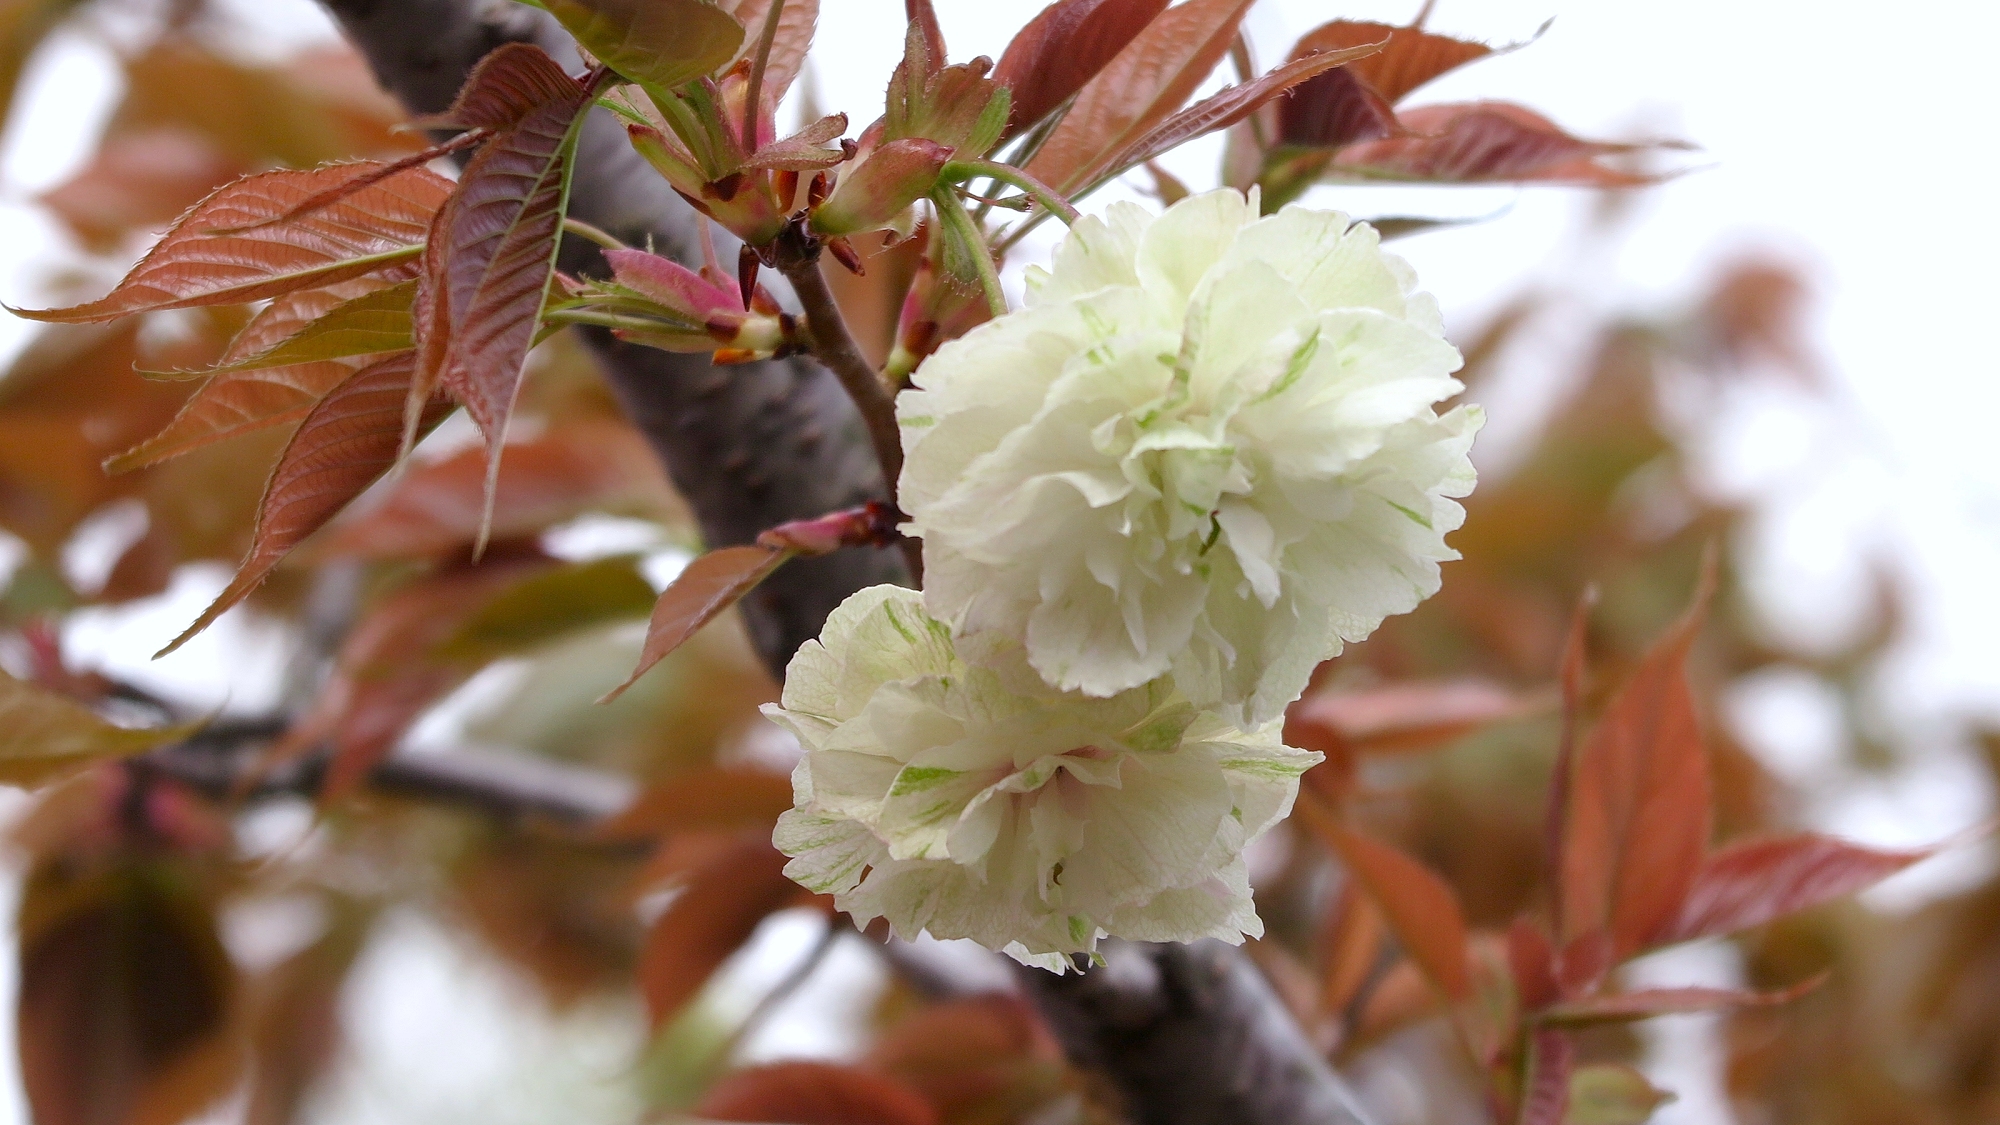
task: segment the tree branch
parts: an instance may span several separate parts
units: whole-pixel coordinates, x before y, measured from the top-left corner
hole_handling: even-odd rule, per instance
[[[648,439],[697,517],[705,542],[712,547],[746,544],[775,525],[888,498],[861,416],[831,371],[803,356],[715,369],[704,357],[674,354],[618,340],[602,329],[579,328],[629,419]],[[324,0],[324,4],[367,58],[379,81],[415,114],[446,109],[473,63],[506,41],[533,41],[574,72],[583,68],[572,41],[550,17],[509,0]],[[584,124],[577,154],[570,209],[577,218],[631,245],[651,244],[682,261],[698,261],[697,215],[630,147],[621,122],[599,109]],[[765,665],[776,675],[847,594],[866,585],[910,581],[900,555],[893,549],[856,548],[786,564],[741,602],[750,636]],[[599,247],[582,238],[564,238],[559,263],[568,273],[606,275]]]
[[[1213,942],[1190,947],[1113,944],[1105,967],[1071,978],[1028,977],[1029,987],[1079,1063],[1100,1067],[1122,1087],[1137,1125],[1350,1125],[1359,1120],[1342,1106],[1345,1090],[1240,950]],[[833,372],[799,358],[715,370],[704,360],[618,342],[601,330],[582,329],[630,419],[652,442],[713,546],[752,542],[767,527],[885,498],[884,475],[874,451],[888,434],[877,417],[868,425]],[[321,0],[367,57],[380,81],[415,112],[445,109],[473,62],[506,41],[534,40],[573,70],[581,68],[573,44],[551,18],[508,0]],[[597,110],[582,130],[571,199],[576,217],[630,244],[652,243],[685,261],[694,259],[695,214],[633,153],[617,120]],[[787,564],[742,603],[754,642],[767,665],[780,674],[793,651],[816,634],[830,610],[861,586],[910,578],[896,552],[852,549]],[[392,758],[370,779],[479,807],[593,819],[587,800],[452,771],[455,760],[425,755]],[[561,268],[582,273],[601,269],[599,248],[583,239],[564,240]],[[826,299],[801,269],[790,279],[808,304]],[[836,339],[825,351],[829,361],[847,367]]]

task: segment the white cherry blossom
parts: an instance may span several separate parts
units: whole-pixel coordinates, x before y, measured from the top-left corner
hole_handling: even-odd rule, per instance
[[[1276,722],[1247,733],[1212,712],[1197,711],[1163,679],[1101,699],[1044,685],[1007,641],[968,665],[948,628],[928,616],[917,591],[879,585],[856,593],[831,615],[819,639],[804,645],[788,667],[782,701],[765,712],[796,735],[807,751],[793,775],[796,808],[779,818],[774,843],[792,859],[785,873],[816,892],[829,893],[860,922],[884,916],[898,935],[970,939],[1055,971],[1105,935],[1162,942],[1214,937],[1233,942],[1263,932],[1251,902],[1242,848],[1290,811],[1301,774],[1322,756],[1283,746]]]
[[[1247,726],[1273,719],[1302,692],[1313,666],[1438,590],[1440,561],[1457,557],[1444,543],[1475,480],[1467,453],[1482,416],[1471,406],[1439,414],[1434,405],[1458,392],[1459,352],[1443,338],[1438,309],[1402,260],[1381,250],[1375,230],[1338,213],[1292,206],[1260,219],[1255,197],[1224,189],[1188,197],[1157,216],[1125,202],[1075,224],[1048,270],[1030,269],[1028,305],[943,346],[923,364],[897,405],[907,454],[899,498],[924,546],[926,607],[961,636],[992,633],[1021,643],[1032,666],[1051,686],[1109,698],[1170,673],[1182,694]]]

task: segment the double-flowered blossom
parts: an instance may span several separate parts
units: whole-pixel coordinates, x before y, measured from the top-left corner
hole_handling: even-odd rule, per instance
[[[898,496],[924,546],[926,608],[961,638],[989,634],[1023,645],[1028,663],[1050,686],[1117,700],[1166,674],[1184,696],[1250,727],[1274,718],[1301,693],[1314,666],[1437,591],[1446,533],[1462,522],[1461,498],[1475,483],[1467,453],[1482,416],[1464,405],[1440,415],[1435,405],[1458,392],[1459,352],[1443,339],[1438,308],[1399,258],[1381,251],[1375,230],[1338,213],[1290,207],[1260,219],[1255,197],[1227,189],[1190,196],[1157,216],[1128,203],[1075,224],[1048,271],[1030,269],[1028,304],[938,349],[898,401],[907,456]]]
[[[1263,931],[1251,900],[1242,848],[1291,811],[1301,773],[1321,756],[1285,747],[1275,722],[1244,731],[1215,713],[1195,709],[1163,678],[1100,698],[1050,688],[1028,667],[1017,644],[984,637],[978,662],[968,662],[949,628],[929,616],[917,591],[880,585],[850,596],[829,618],[819,640],[805,644],[788,667],[781,703],[765,712],[796,734],[807,752],[793,775],[796,808],[780,818],[774,841],[792,860],[785,872],[862,921],[882,916],[903,937],[969,938],[1053,970],[1106,935],[1145,940],[1240,939]]]

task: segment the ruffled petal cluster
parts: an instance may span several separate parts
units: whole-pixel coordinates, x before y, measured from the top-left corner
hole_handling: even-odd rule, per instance
[[[1475,480],[1467,453],[1482,416],[1471,406],[1439,414],[1435,405],[1458,392],[1459,352],[1442,337],[1439,310],[1400,259],[1381,250],[1375,230],[1337,213],[1291,207],[1260,219],[1255,198],[1228,189],[1188,197],[1157,217],[1131,203],[1076,223],[1048,271],[1030,270],[1028,305],[938,349],[898,401],[907,457],[898,496],[924,546],[926,608],[960,637],[990,634],[1019,643],[1039,678],[1056,688],[1114,699],[1166,675],[1190,701],[1250,727],[1276,718],[1303,690],[1313,667],[1438,590],[1440,561],[1457,557],[1444,543]]]
[[[788,667],[782,701],[765,712],[796,735],[807,752],[793,775],[796,808],[780,819],[774,841],[792,859],[785,872],[862,921],[883,916],[900,937],[968,938],[1054,970],[1107,935],[1143,940],[1240,939],[1260,932],[1242,855],[1244,846],[1290,812],[1301,773],[1321,756],[1285,747],[1273,722],[1245,731],[1215,713],[1197,710],[1164,679],[1098,698],[1051,688],[1028,666],[1017,644],[990,640],[972,662],[949,628],[930,616],[916,591],[881,585],[854,594],[830,616],[819,640],[804,645]]]

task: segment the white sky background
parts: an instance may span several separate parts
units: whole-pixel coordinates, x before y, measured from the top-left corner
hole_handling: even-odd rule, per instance
[[[1775,629],[1835,644],[1862,592],[1868,559],[1886,556],[1915,586],[1911,641],[1882,679],[1886,700],[1914,729],[1944,731],[1951,715],[2000,716],[2000,480],[1992,427],[2000,412],[2000,375],[1985,337],[2000,299],[1991,264],[2000,258],[1990,111],[2000,90],[1989,55],[2000,34],[2000,5],[1939,0],[1896,5],[1788,0],[1440,0],[1431,28],[1500,43],[1525,39],[1553,15],[1551,30],[1529,49],[1476,64],[1419,92],[1413,102],[1499,98],[1526,103],[1586,137],[1680,136],[1702,147],[1692,160],[1711,167],[1648,192],[1614,258],[1593,268],[1584,297],[1600,308],[1654,310],[1699,294],[1718,263],[1747,248],[1771,248],[1807,267],[1818,287],[1816,334],[1836,387],[1828,402],[1772,390],[1739,392],[1712,428],[1716,488],[1768,505],[1751,542],[1754,578]],[[1885,844],[1933,837],[1983,816],[1991,798],[1964,758],[1943,744],[1896,778],[1858,778],[1840,771],[1823,687],[1775,679],[1747,685],[1733,712],[1780,775],[1811,782],[1808,816],[1820,826]],[[1369,214],[1507,214],[1494,222],[1399,243],[1461,333],[1530,280],[1575,281],[1575,242],[1591,195],[1573,190],[1367,188],[1320,189],[1308,202]],[[64,235],[24,200],[67,177],[86,158],[117,95],[103,47],[69,35],[41,55],[0,150],[0,300],[30,303],[52,266],[75,259]],[[822,106],[849,111],[856,131],[879,112],[881,89],[899,49],[897,0],[826,0],[812,74]],[[1262,63],[1280,58],[1298,34],[1331,17],[1407,20],[1415,0],[1263,0],[1248,23]],[[936,0],[954,58],[993,54],[1040,4]],[[243,47],[266,58],[331,31],[307,0],[231,0],[253,28]],[[1553,391],[1527,377],[1496,390],[1480,455],[1491,464]],[[1669,1054],[1685,1098],[1661,1123],[1727,1121],[1703,1083],[1700,1041]],[[1218,145],[1193,145],[1167,162],[1193,187],[1212,184]],[[0,352],[13,353],[28,326],[0,318]],[[122,664],[112,633],[101,629],[89,649]],[[188,589],[178,601],[197,606],[205,592]],[[1703,953],[1686,966],[1698,970],[1719,960]],[[12,567],[0,539],[0,574]]]

